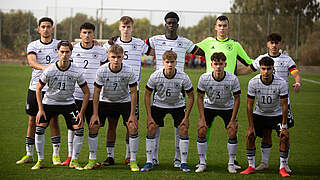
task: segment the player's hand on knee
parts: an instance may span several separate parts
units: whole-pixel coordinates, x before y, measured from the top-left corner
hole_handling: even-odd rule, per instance
[[[93,127],[97,125],[100,126],[100,121],[98,116],[96,115],[92,115],[89,123],[89,128],[95,128]]]
[[[80,128],[83,128],[83,117],[82,113],[79,113],[76,117],[76,122],[78,122],[77,126]]]
[[[205,137],[205,135],[208,129],[208,127],[205,120],[204,119],[200,119],[198,122],[198,136],[201,137]]]
[[[231,129],[231,131],[236,133],[238,129],[238,125],[236,121],[234,120],[232,120],[232,122],[231,120],[227,126],[227,129]]]
[[[149,133],[147,134],[154,135],[155,135],[157,130],[159,127],[158,126],[152,118],[150,119],[148,119],[147,124],[147,128]]]
[[[46,120],[47,120],[46,117],[45,112],[40,110],[39,110],[36,116],[36,124],[39,124],[40,122],[41,117],[42,117]]]
[[[246,135],[246,136],[248,140],[256,137],[256,135],[254,127],[248,127],[248,129]]]
[[[135,115],[130,115],[130,116],[126,124],[127,124],[127,127],[132,130],[134,129],[138,129],[138,124],[137,119]]]
[[[184,118],[178,127],[178,128],[183,127],[187,129],[189,129],[189,119],[185,118]]]

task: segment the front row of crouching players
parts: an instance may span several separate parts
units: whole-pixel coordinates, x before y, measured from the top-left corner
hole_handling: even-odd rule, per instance
[[[31,168],[34,170],[44,167],[44,156],[45,130],[51,120],[55,118],[60,114],[64,115],[68,129],[75,130],[75,135],[73,143],[73,152],[70,164],[69,166],[78,170],[82,170],[77,160],[80,152],[83,141],[84,130],[83,125],[83,115],[89,100],[90,92],[84,77],[82,71],[78,71],[74,64],[70,62],[70,55],[71,57],[73,46],[67,41],[60,41],[57,46],[59,58],[59,61],[45,69],[41,75],[39,82],[36,88],[36,94],[39,110],[36,117],[36,127],[35,142],[38,158],[38,162]],[[84,94],[83,102],[80,111],[80,113],[76,104],[73,95],[76,83],[79,85]],[[42,89],[47,84],[48,88],[42,100]]]
[[[180,140],[179,144],[181,159],[181,165],[180,169],[184,172],[191,172],[187,164],[187,159],[189,143],[188,131],[189,125],[189,116],[193,105],[194,99],[193,87],[190,79],[187,74],[176,69],[177,61],[177,54],[172,51],[167,51],[162,55],[164,68],[159,69],[152,74],[147,82],[145,94],[145,102],[147,117],[147,126],[146,149],[147,161],[141,171],[149,171],[153,169],[153,165],[152,160],[155,149],[155,145],[156,141],[155,137],[158,127],[164,127],[164,118],[167,114],[171,114],[173,118],[175,127],[178,128]],[[185,91],[188,96],[187,106],[185,104],[185,98],[182,91]],[[152,105],[151,104],[151,95],[153,91],[155,91]]]

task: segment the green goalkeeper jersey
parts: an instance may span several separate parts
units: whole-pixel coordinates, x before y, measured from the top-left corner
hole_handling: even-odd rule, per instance
[[[231,39],[227,38],[224,40],[218,40],[217,38],[209,37],[202,41],[197,44],[198,47],[202,49],[205,53],[206,63],[206,71],[209,72],[214,70],[211,66],[211,57],[214,52],[223,52],[228,60],[226,60],[227,66],[225,67],[225,71],[235,74],[236,74],[237,66],[237,59],[243,64],[246,66],[251,65],[252,61],[243,49],[239,42],[236,41]]]

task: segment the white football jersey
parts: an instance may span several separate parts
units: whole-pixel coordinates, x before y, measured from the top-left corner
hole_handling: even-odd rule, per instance
[[[72,61],[79,69],[79,71],[83,71],[83,74],[88,84],[88,86],[90,90],[90,99],[91,101],[93,97],[94,87],[93,83],[94,84],[96,76],[96,73],[101,63],[105,62],[107,59],[107,54],[104,48],[100,46],[93,46],[90,48],[82,48],[81,43],[77,43],[74,47],[73,49],[71,59],[72,57]],[[74,99],[83,100],[84,96],[84,95],[79,85],[76,85],[74,96],[76,98]]]
[[[54,105],[66,105],[75,103],[73,93],[74,95],[75,85],[76,83],[81,87],[87,84],[82,71],[79,71],[79,69],[75,64],[71,63],[69,67],[65,70],[61,70],[58,66],[57,63],[53,64],[44,70],[39,80],[40,83],[49,85],[48,86],[48,88],[46,92],[42,101],[43,104]]]
[[[48,65],[56,62],[60,59],[59,58],[57,51],[57,45],[59,41],[54,39],[49,43],[44,43],[39,39],[28,44],[27,49],[27,54],[34,54],[36,55],[36,59],[39,64],[47,66]],[[29,89],[35,91],[41,75],[43,71],[41,70],[33,69],[32,67],[32,74],[29,86]],[[47,87],[46,85],[43,89],[43,91],[46,91]]]
[[[198,84],[198,91],[203,92],[201,93],[206,93],[206,95],[204,99],[204,108],[223,110],[233,109],[234,102],[234,98],[233,95],[240,94],[241,92],[240,85],[237,77],[231,73],[229,72],[225,72],[225,77],[221,80],[216,80],[213,76],[213,72],[208,72],[200,76],[200,78]]]
[[[193,87],[190,79],[187,74],[182,71],[176,69],[176,74],[171,79],[167,78],[164,74],[164,69],[162,68],[152,73],[147,83],[146,88],[152,91],[154,90],[155,92],[152,105],[155,106],[162,108],[179,108],[185,106],[185,99],[183,96],[182,91],[184,91],[189,92],[193,90]]]
[[[137,76],[138,82],[141,80],[141,55],[147,53],[148,49],[148,47],[144,41],[140,39],[133,37],[132,37],[131,41],[127,42],[122,41],[120,37],[116,40],[115,44],[117,44],[121,46],[123,48],[124,52],[124,57],[123,62],[132,67],[134,71],[136,76]],[[108,50],[109,49],[111,45],[110,45],[107,43],[105,43],[103,47]]]
[[[267,56],[268,57],[272,58],[274,61],[274,70],[275,68],[274,74],[281,77],[282,78],[288,83],[288,80],[289,74],[291,71],[296,69],[296,64],[290,56],[283,54],[279,54],[281,55],[274,57],[275,56],[271,56],[267,53],[263,55],[261,55],[254,60],[252,64],[254,70],[259,70],[260,64],[259,66],[259,62],[262,58]]]
[[[137,79],[135,75],[134,70],[128,65],[124,63],[122,63],[122,67],[120,71],[118,72],[113,72],[110,68],[110,62],[109,62],[105,64],[101,66],[100,66],[97,72],[95,83],[95,85],[101,88],[102,86],[102,90],[100,96],[100,101],[102,101],[112,103],[122,103],[129,102],[131,101],[131,97],[129,91],[129,86],[137,85]]]
[[[276,75],[273,75],[273,78],[272,83],[267,85],[262,82],[260,73],[253,78],[249,81],[248,88],[248,94],[247,94],[249,98],[253,98],[256,97],[256,102],[254,110],[254,113],[259,115],[268,116],[278,116],[282,114],[282,108],[280,102],[280,98],[287,98],[288,96],[288,87],[285,80],[284,80],[280,77]]]
[[[165,35],[157,35],[152,37],[147,40],[147,44],[152,48],[155,49],[156,63],[156,68],[157,70],[163,67],[164,67],[162,61],[163,61],[162,56],[165,51],[171,50],[177,53],[177,63],[176,68],[181,71],[184,71],[185,58],[185,54],[187,53],[191,53],[195,46],[192,41],[183,37],[177,36],[179,37],[175,40],[171,40],[166,38]]]

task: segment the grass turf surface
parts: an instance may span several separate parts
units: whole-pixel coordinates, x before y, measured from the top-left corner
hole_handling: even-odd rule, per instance
[[[193,169],[191,173],[184,173],[178,169],[173,168],[174,148],[174,134],[172,117],[168,115],[165,120],[165,127],[161,129],[160,151],[159,156],[160,165],[150,172],[130,172],[129,167],[124,165],[125,147],[125,129],[120,120],[117,131],[117,138],[115,150],[115,166],[99,168],[89,171],[79,171],[62,167],[54,167],[51,162],[52,146],[50,136],[50,130],[46,129],[45,158],[46,168],[34,171],[29,170],[35,163],[20,165],[14,163],[25,154],[25,138],[28,121],[25,112],[25,102],[32,68],[20,65],[0,65],[0,115],[0,179],[104,179],[163,179],[167,178],[176,179],[278,179],[279,157],[279,138],[273,132],[273,147],[270,154],[270,170],[251,175],[229,174],[226,170],[228,159],[227,146],[227,134],[225,130],[223,121],[219,118],[215,120],[211,134],[211,140],[208,147],[208,171],[198,174],[194,172],[198,159],[196,143],[197,135],[197,122],[199,117],[196,102],[191,113],[189,135],[190,139],[188,161],[189,167]],[[290,139],[291,147],[289,164],[293,172],[291,179],[320,179],[320,155],[319,151],[320,127],[320,99],[319,95],[320,85],[309,82],[303,81],[302,91],[298,94],[293,93],[290,87],[290,99],[295,118],[295,127],[290,130]],[[246,116],[246,92],[248,81],[254,74],[239,77],[242,92],[240,109],[238,115],[239,130],[238,135],[238,147],[237,158],[243,169],[247,167],[246,147],[245,136],[248,124]],[[140,167],[144,165],[146,158],[145,152],[146,118],[144,103],[143,99],[145,86],[149,76],[154,70],[145,67],[142,71],[142,79],[140,85],[139,151],[136,159]],[[63,116],[59,116],[59,121],[62,140],[60,154],[63,161],[67,153],[67,131]],[[99,142],[97,156],[98,162],[106,159],[105,138],[106,126],[99,131]],[[85,131],[84,143],[79,158],[80,165],[85,166],[88,161],[88,154],[87,131]],[[186,70],[193,83],[194,89],[196,89],[198,80],[204,70]],[[258,166],[261,158],[260,145],[261,139],[257,138],[256,145],[257,149],[256,164]],[[302,77],[318,81],[320,80],[320,74],[302,74]],[[33,160],[37,159],[36,152]],[[290,78],[290,84],[294,79]]]

